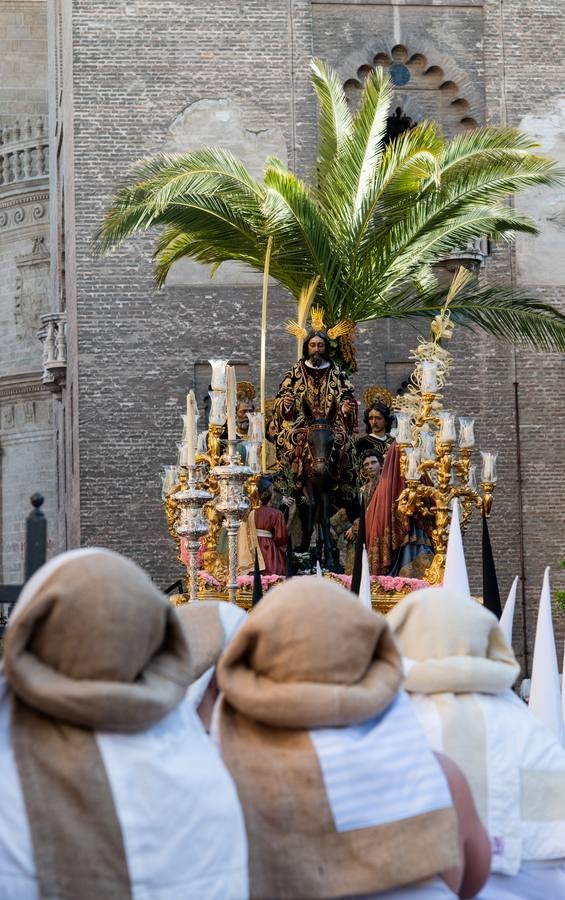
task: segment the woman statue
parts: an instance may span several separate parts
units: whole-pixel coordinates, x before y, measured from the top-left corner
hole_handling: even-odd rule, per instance
[[[389,391],[381,387],[373,387],[366,390],[364,394],[364,399],[366,407],[363,418],[366,429],[366,434],[358,438],[356,445],[356,451],[359,459],[367,450],[377,451],[383,458],[394,438],[390,434],[392,422],[391,410],[393,398]]]

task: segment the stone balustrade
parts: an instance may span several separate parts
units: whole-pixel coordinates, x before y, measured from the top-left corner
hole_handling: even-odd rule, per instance
[[[21,124],[17,121],[11,124],[0,125],[0,186],[6,186],[47,176],[49,164],[48,139],[46,124],[43,117],[32,120],[28,118]]]
[[[470,269],[476,271],[484,265],[490,253],[489,239],[484,236],[480,236],[467,242],[465,246],[459,249],[455,249],[445,256],[433,266],[444,270],[448,273],[452,275],[460,265]]]
[[[42,382],[45,387],[54,393],[60,393],[65,386],[67,361],[66,350],[66,313],[60,312],[41,316],[42,328],[37,334],[43,345],[43,365]]]

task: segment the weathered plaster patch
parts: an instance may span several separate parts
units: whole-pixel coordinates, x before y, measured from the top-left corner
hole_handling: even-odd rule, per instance
[[[257,108],[243,110],[232,98],[199,100],[187,107],[171,124],[164,148],[166,152],[184,153],[200,147],[218,146],[229,150],[245,164],[254,178],[261,179],[266,158],[272,154],[287,163],[287,147],[282,130],[263,111]],[[210,282],[209,267],[184,258],[173,266],[167,280],[168,286],[206,284]],[[228,262],[223,264],[215,275],[214,282],[219,285],[249,285],[260,284],[262,276],[241,264]]]
[[[516,242],[517,275],[521,283],[531,285],[565,285],[565,187],[533,187],[519,194],[516,199],[516,210],[533,218],[540,232],[538,236],[518,235]],[[541,151],[565,168],[565,97],[560,97],[552,110],[541,116],[526,116],[520,123],[520,128],[539,142]]]

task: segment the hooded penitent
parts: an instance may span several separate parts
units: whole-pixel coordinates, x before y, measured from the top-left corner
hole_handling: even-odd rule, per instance
[[[208,875],[196,858],[190,863],[197,834],[206,829],[208,816],[236,839],[230,846],[229,876],[245,892],[246,876],[232,867],[245,864],[245,844],[239,811],[230,780],[212,751],[185,693],[193,672],[189,648],[176,613],[144,572],[133,563],[109,551],[91,549],[64,554],[42,568],[27,584],[11,618],[5,641],[5,673],[10,691],[0,684],[0,749],[12,747],[19,777],[3,768],[3,796],[10,799],[13,824],[24,798],[36,866],[21,864],[28,878],[35,870],[41,897],[68,900],[126,899],[135,895],[134,884],[146,890],[168,890],[174,882],[183,890],[205,890]],[[0,833],[0,895],[7,868],[14,863],[5,835]],[[209,811],[195,807],[196,779],[208,792]],[[221,860],[211,847],[210,861],[221,866],[227,857],[223,848]],[[221,800],[212,793],[211,778],[223,792]],[[174,808],[169,784],[178,778]],[[19,821],[20,835],[27,836],[28,826]],[[16,843],[25,857],[25,838]],[[169,828],[176,834],[173,841],[164,831]],[[192,781],[182,774],[193,769]],[[11,708],[11,724],[5,713]]]
[[[310,577],[290,580],[269,592],[234,638],[218,664],[217,677],[223,696],[219,718],[219,738],[224,759],[233,775],[244,810],[249,841],[251,894],[256,897],[335,897],[366,894],[417,882],[441,873],[458,862],[457,831],[449,790],[439,765],[428,747],[405,694],[399,690],[402,679],[400,660],[384,618],[363,607],[354,596],[326,579]]]
[[[236,605],[223,601],[207,600],[194,603],[186,603],[177,608],[177,614],[183,627],[183,631],[189,647],[194,679],[190,686],[188,694],[196,708],[202,700],[211,681],[218,661],[228,643],[247,619],[247,614]]]
[[[416,592],[403,600],[386,617],[404,657],[406,674],[405,687],[411,694],[414,706],[434,749],[445,752],[461,767],[471,787],[477,809],[491,838],[493,872],[514,875],[525,861],[565,858],[565,753],[546,729],[539,725],[523,703],[510,689],[519,672],[519,667],[495,616],[476,602],[443,588],[430,588]]]

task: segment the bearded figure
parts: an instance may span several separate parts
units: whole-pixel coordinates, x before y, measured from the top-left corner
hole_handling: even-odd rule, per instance
[[[345,372],[330,359],[330,339],[325,331],[312,329],[305,337],[302,348],[302,357],[284,376],[273,405],[273,417],[276,427],[276,441],[277,457],[282,468],[290,469],[297,492],[301,491],[307,476],[307,467],[309,455],[308,440],[309,429],[315,423],[326,422],[333,431],[332,461],[334,484],[346,499],[354,499],[356,492],[357,480],[355,451],[352,436],[356,424],[357,404],[354,398],[354,389]]]

